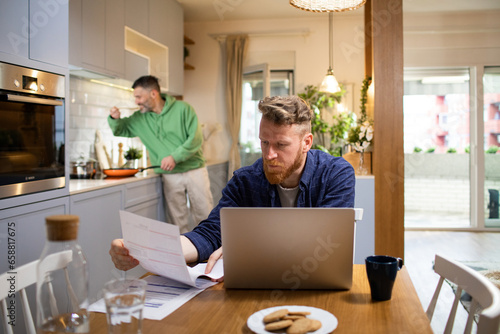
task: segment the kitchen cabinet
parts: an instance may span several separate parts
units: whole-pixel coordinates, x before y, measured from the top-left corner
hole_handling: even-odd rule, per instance
[[[222,196],[222,189],[226,186],[228,179],[228,162],[224,162],[222,163],[212,164],[207,166],[208,175],[209,175],[211,194],[212,192],[214,206],[216,206],[220,200]]]
[[[68,61],[68,3],[54,0],[41,1],[35,0],[3,0],[0,5],[0,31],[2,31],[0,38],[0,51],[25,58],[63,67],[67,67]]]
[[[162,44],[167,46],[169,50],[168,55],[168,91],[173,95],[182,95],[184,83],[184,47],[183,49],[184,41],[183,10],[178,1],[168,0],[170,1],[160,0],[149,0],[149,32],[148,36]]]
[[[5,0],[0,5],[0,31],[3,31],[0,35],[0,51],[28,58],[28,36],[29,26],[28,13],[29,13],[27,0],[20,1],[18,0]]]
[[[161,221],[165,221],[165,213],[163,201],[163,192],[161,178],[157,177],[138,182],[130,183],[125,185],[125,199],[124,210],[149,218]]]
[[[105,23],[106,15],[106,2],[98,0],[86,0],[80,1],[81,5],[81,18],[82,26],[80,43],[81,41],[81,62],[87,65],[101,69],[105,69],[105,51],[106,37],[105,33],[106,21]],[[79,42],[76,38],[74,42]]]
[[[163,87],[168,87],[168,92],[174,95],[182,95],[184,82],[183,63],[183,8],[174,0],[151,0],[142,2],[131,0],[71,0],[69,6],[69,63],[77,68],[82,68],[96,73],[129,80],[136,80],[138,72],[144,75],[149,74],[148,69],[161,70],[166,80]],[[140,34],[145,40],[168,48],[168,55],[162,59],[166,65],[155,63],[155,56],[148,54],[135,54],[127,53],[125,49],[125,26]],[[145,69],[144,62],[146,58],[151,62]],[[127,46],[128,49],[135,49],[135,46]]]
[[[124,38],[124,21],[125,23],[124,14],[125,11],[124,6],[124,0],[106,0],[106,25],[105,29],[106,33],[105,56],[105,68],[111,72],[123,78],[125,71],[125,61]]]
[[[3,255],[8,254],[8,245],[14,245],[15,259],[15,266],[18,267],[38,259],[44,246],[46,240],[45,221],[45,217],[52,215],[69,214],[69,197],[64,197],[51,200],[0,210],[0,244],[2,257],[0,261],[0,272],[4,272],[8,270],[7,257]]]
[[[74,66],[83,68],[103,74],[120,77],[124,78],[125,70],[124,29],[125,20],[124,15],[125,10],[124,5],[124,0],[108,0],[104,1],[96,0],[72,0],[69,7],[70,19],[69,63]]]
[[[105,282],[117,277],[121,274],[114,266],[108,254],[112,239],[122,238],[119,210],[124,210],[132,212],[151,219],[162,220],[164,216],[161,180],[158,176],[137,181],[79,193],[70,196],[70,213],[80,216],[79,242],[89,263],[90,278],[89,287],[89,296],[91,302],[96,300]],[[127,274],[137,276],[143,274],[144,270],[138,268]]]
[[[121,232],[119,212],[122,208],[123,198],[123,191],[122,187],[112,187],[104,189],[97,190],[70,196],[70,213],[80,217],[79,236],[79,242],[86,257],[88,262],[90,276],[89,287],[89,296],[92,302],[97,297],[97,293],[101,290],[105,282],[114,278],[113,272],[114,266],[108,254],[111,242],[113,239],[121,237]]]
[[[44,247],[46,240],[45,217],[52,215],[69,214],[69,201],[68,197],[61,198],[0,210],[0,274],[9,271],[16,272],[16,268],[33,261],[38,260]],[[36,319],[36,297],[36,284],[30,286],[26,289],[29,304],[32,305],[31,311],[33,319]],[[19,310],[16,314],[16,333],[27,332],[24,326],[24,315]],[[21,300],[18,293],[16,296],[16,305],[21,305]],[[10,265],[14,265],[11,269]]]
[[[125,0],[125,25],[140,33],[144,35],[148,35],[149,31],[149,1]]]

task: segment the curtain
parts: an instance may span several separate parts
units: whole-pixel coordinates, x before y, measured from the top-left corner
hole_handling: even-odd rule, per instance
[[[226,80],[225,87],[225,95],[227,114],[228,125],[230,134],[232,141],[229,154],[228,181],[232,176],[234,171],[241,167],[241,162],[238,144],[241,118],[242,94],[243,61],[246,53],[248,42],[248,35],[228,35],[225,40],[221,41],[222,56],[225,56],[225,76]]]

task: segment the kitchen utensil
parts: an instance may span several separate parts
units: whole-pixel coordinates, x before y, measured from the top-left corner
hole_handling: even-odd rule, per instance
[[[103,142],[102,137],[100,130],[96,130],[95,139],[95,150],[97,158],[102,169],[109,169],[110,167],[109,160],[108,162],[107,156]]]
[[[123,150],[123,143],[119,142],[121,143],[118,143],[118,148],[119,146],[118,153],[118,164],[119,166],[123,166],[124,165]]]
[[[141,109],[137,106],[132,107],[128,106],[116,106],[116,108],[126,110],[133,110],[133,111]]]
[[[109,177],[126,177],[135,175],[136,173],[141,172],[147,169],[158,168],[162,168],[159,166],[150,166],[148,167],[135,169],[131,168],[117,168],[103,169],[103,173]]]
[[[71,161],[70,164],[70,178],[73,179],[90,179],[94,177],[96,172],[96,161],[87,160],[89,161],[87,161],[82,160],[78,161]]]

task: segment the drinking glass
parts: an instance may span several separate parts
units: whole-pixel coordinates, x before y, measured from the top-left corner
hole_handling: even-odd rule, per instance
[[[105,300],[109,334],[141,334],[143,312],[147,282],[141,279],[131,279],[121,278],[106,282],[104,289],[104,300]]]

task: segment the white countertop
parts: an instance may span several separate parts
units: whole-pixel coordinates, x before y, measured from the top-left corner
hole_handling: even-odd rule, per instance
[[[355,175],[355,176],[357,180],[360,179],[374,179],[374,175]]]
[[[129,177],[106,177],[99,179],[71,179],[69,186],[70,195],[76,194],[109,187],[138,181],[160,176],[152,171],[151,171],[146,170]]]
[[[71,179],[69,186],[70,195],[76,194],[109,187],[138,181],[159,176],[161,174],[157,174],[152,171],[145,170],[134,175],[129,177],[106,177],[99,179]],[[356,180],[369,179],[374,179],[374,175],[356,175]]]

